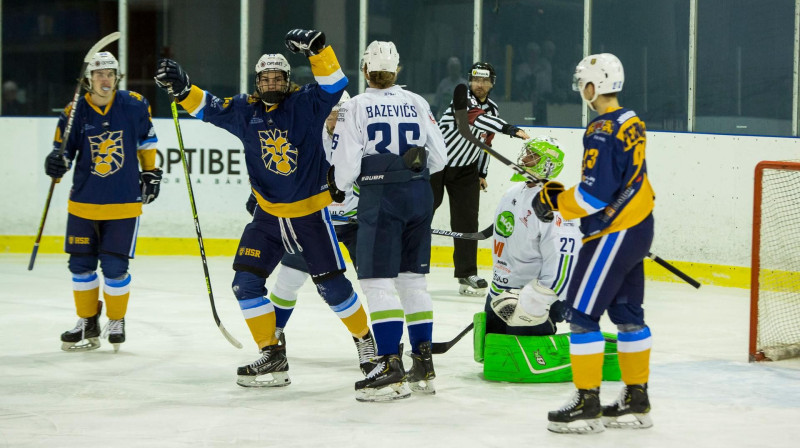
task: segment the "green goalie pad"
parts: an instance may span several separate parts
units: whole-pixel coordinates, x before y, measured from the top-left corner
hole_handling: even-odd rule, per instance
[[[519,336],[485,333],[485,313],[481,312],[474,315],[474,360],[483,363],[484,379],[492,381],[535,383],[568,382],[572,380],[571,362],[569,352],[569,334],[558,334],[550,336]],[[619,381],[621,377],[617,354],[616,334],[603,333],[606,342],[603,369],[603,381]]]

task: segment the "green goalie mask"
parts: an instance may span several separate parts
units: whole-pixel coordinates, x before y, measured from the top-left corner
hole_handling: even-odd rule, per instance
[[[523,143],[523,146],[517,160],[517,164],[539,180],[551,180],[556,178],[562,170],[564,154],[556,140],[549,137],[537,137]],[[525,177],[519,174],[514,174],[511,181],[526,181]]]

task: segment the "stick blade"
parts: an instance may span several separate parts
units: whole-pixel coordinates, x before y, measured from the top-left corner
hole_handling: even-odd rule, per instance
[[[243,348],[242,344],[236,339],[227,331],[222,323],[221,324],[220,322],[218,326],[224,337],[235,347],[239,349]]]
[[[84,59],[84,63],[88,64],[91,60],[93,56],[103,48],[111,43],[116,41],[120,38],[121,34],[118,30],[115,32],[111,33],[99,40],[87,53]]]
[[[466,110],[468,102],[467,87],[465,84],[459,84],[454,88],[453,97],[453,110]]]

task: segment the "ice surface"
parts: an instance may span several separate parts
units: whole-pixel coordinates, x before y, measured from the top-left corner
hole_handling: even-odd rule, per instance
[[[75,315],[66,255],[39,255],[34,271],[27,271],[28,254],[4,254],[0,256],[0,326],[6,339],[0,352],[0,447],[221,447],[225,446],[294,447],[633,447],[796,447],[800,438],[800,361],[747,364],[748,294],[745,290],[705,286],[697,291],[685,284],[648,282],[645,316],[654,334],[650,388],[654,427],[647,430],[608,430],[603,434],[582,436],[550,434],[546,429],[546,411],[558,408],[571,396],[572,383],[542,385],[495,383],[481,379],[481,366],[472,360],[471,337],[466,337],[447,354],[435,357],[437,394],[389,403],[359,403],[354,399],[353,384],[359,377],[356,352],[349,333],[307,282],[286,332],[292,385],[273,389],[244,389],[235,384],[235,368],[259,357],[231,291],[231,257],[213,257],[208,261],[219,314],[226,328],[246,346],[237,351],[223,337],[212,321],[200,257],[137,257],[130,266],[133,279],[126,328],[128,340],[115,355],[109,343],[92,352],[68,353],[60,351],[60,333],[75,326]],[[449,340],[470,323],[473,313],[483,310],[482,299],[459,296],[450,268],[434,268],[429,280],[435,311],[434,341]],[[616,398],[621,383],[604,383],[600,398],[606,403]],[[603,330],[615,331],[608,321],[603,320]]]

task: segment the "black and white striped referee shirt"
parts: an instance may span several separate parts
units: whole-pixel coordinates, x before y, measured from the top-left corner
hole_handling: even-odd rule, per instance
[[[465,166],[477,162],[480,176],[485,178],[488,172],[489,155],[469,142],[459,134],[456,126],[452,101],[439,122],[439,127],[443,135],[447,148],[447,167],[456,167]],[[483,140],[486,144],[490,146],[495,133],[502,133],[509,130],[509,124],[498,117],[499,113],[497,104],[489,98],[482,104],[478,102],[470,91],[469,96],[469,108],[470,129],[473,135]],[[479,108],[484,112],[482,113],[474,109]]]

